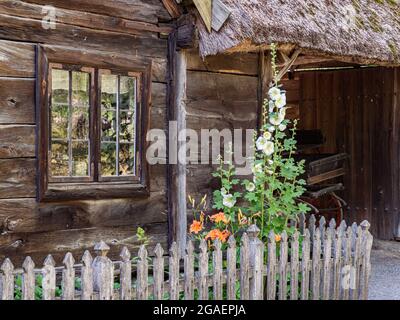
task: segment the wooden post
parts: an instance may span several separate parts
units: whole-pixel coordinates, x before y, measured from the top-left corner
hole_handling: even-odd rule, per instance
[[[35,278],[34,269],[35,265],[32,259],[28,255],[25,259],[22,266],[24,271],[22,275],[22,300],[34,300],[35,298]]]
[[[216,300],[222,300],[222,258],[221,243],[218,239],[214,242],[213,261],[213,299]]]
[[[298,300],[298,296],[299,270],[299,235],[300,235],[298,231],[296,231],[293,236],[291,240],[291,261],[290,266],[291,270],[290,287],[290,300]]]
[[[136,299],[139,300],[147,300],[148,298],[148,260],[147,262],[148,253],[145,246],[143,245],[142,245],[139,250],[138,257],[139,257],[137,265],[137,271],[136,294]]]
[[[95,245],[94,249],[97,255],[93,262],[93,286],[95,291],[99,292],[99,300],[111,300],[113,297],[113,282],[114,270],[112,262],[107,256],[108,252],[110,248],[105,242],[101,241]]]
[[[81,279],[81,288],[82,292],[81,296],[81,300],[92,300],[93,292],[93,271],[92,269],[93,259],[89,251],[87,249],[83,254],[82,258]]]
[[[228,241],[227,260],[227,282],[226,280],[227,294],[228,300],[236,300],[236,258],[237,260],[236,253],[236,241],[234,237],[232,236],[231,235]]]
[[[14,277],[13,270],[14,272],[14,267],[10,259],[6,258],[2,265],[1,266],[0,271],[1,269],[0,276],[0,294],[1,300],[14,300]]]
[[[158,243],[154,251],[155,254],[155,258],[153,258],[153,270],[154,286],[153,291],[155,301],[156,300],[162,300],[163,298],[164,272],[164,262],[163,255],[164,251],[161,245]]]
[[[258,86],[258,116],[257,127],[260,131],[263,121],[263,105],[271,84],[272,84],[273,80],[272,60],[271,55],[269,51],[260,51],[259,56],[259,66],[258,77],[259,81]]]
[[[74,300],[75,292],[75,272],[74,267],[75,261],[71,253],[68,252],[65,256],[64,261],[63,259],[64,268],[62,274],[62,299],[65,300]]]
[[[131,258],[131,254],[128,249],[124,246],[120,254],[121,261],[120,268],[120,300],[131,300],[132,296],[132,273]]]
[[[249,300],[263,300],[263,268],[264,246],[262,242],[259,238],[260,229],[254,224],[247,229],[247,233],[249,237],[249,265],[251,272],[249,290]]]
[[[240,299],[243,300],[249,300],[249,284],[250,278],[249,255],[249,238],[246,232],[242,236],[241,242],[240,255]]]
[[[309,298],[309,290],[310,268],[310,234],[309,229],[306,229],[304,233],[304,237],[302,245],[302,266],[301,264],[302,271],[301,292],[301,300],[308,300]]]
[[[184,260],[184,279],[185,285],[184,283],[185,291],[185,300],[193,300],[194,298],[194,250],[193,243],[192,241],[188,241],[186,249],[186,254]]]
[[[312,299],[315,300],[319,300],[320,298],[320,292],[321,268],[320,264],[321,260],[321,245],[320,230],[316,228],[315,232],[313,244],[312,259],[311,281],[312,285]]]
[[[55,298],[56,277],[55,268],[55,262],[52,256],[48,255],[44,261],[44,265],[42,269],[42,286],[43,294],[42,296],[43,300],[54,300]]]
[[[176,242],[173,242],[170,248],[169,253],[169,290],[170,300],[178,300],[179,298],[179,259],[178,248]]]
[[[361,291],[361,295],[360,299],[364,300],[368,300],[368,287],[371,268],[370,258],[371,248],[372,250],[373,236],[369,233],[370,224],[366,221],[361,222],[362,234],[362,250],[363,254],[362,261],[361,275],[362,281]]]
[[[199,293],[199,299],[202,300],[208,300],[208,285],[207,283],[208,271],[209,255],[207,251],[207,245],[206,240],[202,239],[200,244],[199,265],[199,281],[198,285]]]
[[[276,298],[276,289],[277,285],[276,276],[276,245],[275,234],[271,229],[271,231],[268,236],[268,250],[267,273],[267,294],[266,296],[267,300],[275,300]]]
[[[287,300],[287,275],[288,253],[288,239],[286,231],[284,231],[281,235],[280,247],[279,268],[279,300]]]

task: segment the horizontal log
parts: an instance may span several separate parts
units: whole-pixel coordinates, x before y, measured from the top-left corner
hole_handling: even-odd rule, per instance
[[[57,8],[62,8],[74,10],[83,12],[77,12],[77,14],[81,14],[84,12],[88,12],[112,16],[115,17],[121,17],[126,19],[142,21],[152,23],[156,23],[160,20],[165,21],[171,20],[170,16],[165,8],[159,0],[120,0],[116,1],[102,0],[31,0],[25,0],[24,2],[46,5],[51,5]]]
[[[137,200],[130,199],[126,199],[87,201],[72,201],[52,203],[37,203],[35,199],[28,198],[24,199],[14,199],[0,200],[0,219],[1,233],[23,233],[42,232],[99,227],[115,227],[131,225],[131,226],[165,222],[167,221],[166,208],[166,198],[165,193],[161,192],[151,194],[149,198]]]
[[[204,71],[220,73],[237,74],[249,75],[256,76],[258,75],[258,55],[251,53],[236,53],[228,55],[223,55],[223,54],[212,56],[207,57],[203,60],[199,54],[198,49],[191,49],[187,55],[187,69],[193,71]]]
[[[234,75],[218,73],[204,72],[188,71],[187,76],[187,98],[193,100],[215,100],[238,101],[252,101],[257,99],[257,95],[258,81],[256,77],[239,75]]]
[[[124,245],[134,254],[138,251],[140,244],[136,236],[136,231],[137,225],[117,227],[108,227],[79,229],[49,232],[29,233],[17,233],[0,235],[0,260],[10,257],[15,265],[20,265],[27,254],[30,255],[39,266],[48,254],[52,254],[58,264],[60,264],[66,252],[71,252],[78,261],[85,250],[88,249],[94,254],[93,249],[94,245],[101,240],[107,243],[111,249],[109,255],[111,259],[117,260]],[[167,223],[156,223],[158,224],[141,225],[150,239],[148,249],[152,253],[156,243],[161,243],[166,250],[167,236]]]
[[[172,27],[164,26],[161,27],[155,24],[138,21],[134,21],[117,17],[110,16],[106,11],[104,14],[98,14],[87,12],[78,12],[75,10],[64,9],[57,6],[55,12],[54,23],[58,24],[59,23],[95,29],[104,30],[137,35],[145,34],[145,32],[168,33],[172,30]],[[20,17],[41,20],[46,16],[46,7],[48,3],[42,5],[27,3],[22,1],[10,0],[4,0],[0,2],[0,13]]]
[[[33,44],[26,43],[22,43],[0,40],[0,76],[15,77],[35,77],[35,49]]]
[[[78,63],[83,65],[107,68],[111,65],[117,68],[119,67],[124,68],[128,65],[134,64],[139,65],[149,63],[149,57],[143,57],[137,52],[117,52],[113,49],[107,52],[102,49],[97,50],[93,50],[82,48],[75,48],[63,46],[59,45],[43,45],[47,53],[51,55],[53,60],[58,61],[62,61],[66,63],[74,64]],[[152,81],[159,82],[166,82],[167,59],[165,55],[164,57],[151,57],[152,67]],[[65,55],[65,50],[68,50],[68,55]]]
[[[0,79],[0,124],[35,124],[35,81],[31,79],[1,78]]]
[[[153,57],[166,57],[167,49],[167,41],[156,36],[142,36],[122,34],[114,32],[87,28],[58,23],[56,29],[44,29],[42,25],[42,21],[33,19],[9,16],[10,15],[0,14],[2,26],[0,30],[0,38],[11,40],[28,41],[57,45],[63,44],[72,48],[82,48],[126,54],[128,52],[134,55]]]
[[[0,199],[7,198],[32,197],[36,196],[35,174],[36,170],[36,160],[28,158],[24,159],[16,158],[18,159],[0,159]]]
[[[34,157],[35,155],[35,126],[29,125],[0,125],[0,158],[11,158]]]

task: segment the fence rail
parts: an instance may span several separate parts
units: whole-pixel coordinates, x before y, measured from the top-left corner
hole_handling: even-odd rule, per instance
[[[106,256],[110,248],[102,241],[94,247],[97,256],[93,259],[87,250],[77,265],[71,253],[66,254],[61,267],[56,267],[51,255],[47,256],[42,267],[36,268],[30,256],[25,259],[21,269],[15,269],[10,259],[5,259],[0,268],[0,298],[4,300],[20,299],[25,300],[43,299],[48,300],[59,299],[108,300],[112,299],[127,300],[167,299],[172,300],[183,299],[220,300],[224,299],[261,300],[288,300],[367,299],[370,270],[370,255],[373,238],[369,231],[369,223],[365,221],[359,225],[346,226],[344,222],[337,228],[333,219],[327,227],[323,219],[319,221],[319,226],[315,227],[315,217],[311,217],[306,229],[303,224],[290,238],[285,232],[277,236],[271,232],[265,245],[258,238],[259,231],[254,224],[243,234],[238,249],[235,238],[231,237],[225,245],[216,240],[211,247],[203,240],[196,248],[191,240],[187,243],[185,256],[180,259],[177,244],[173,243],[167,256],[159,243],[155,248],[153,257],[149,257],[146,247],[141,245],[137,256],[133,260],[127,248],[123,248],[119,261],[112,261]]]

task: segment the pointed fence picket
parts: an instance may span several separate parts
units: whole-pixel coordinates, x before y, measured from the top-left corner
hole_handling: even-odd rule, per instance
[[[30,257],[26,257],[21,268],[17,270],[9,259],[5,259],[0,267],[0,299],[5,300],[21,299],[26,300],[40,299],[49,300],[59,299],[106,300],[188,299],[216,300],[229,299],[254,300],[269,299],[292,300],[367,299],[369,278],[371,269],[370,256],[373,238],[369,231],[370,224],[366,221],[358,225],[354,224],[348,227],[343,221],[337,229],[334,219],[330,221],[328,227],[324,219],[319,219],[318,226],[314,216],[310,217],[306,226],[305,216],[301,214],[298,222],[298,231],[291,235],[284,233],[277,235],[270,231],[266,245],[259,238],[260,231],[254,224],[237,240],[232,235],[226,243],[201,241],[199,245],[195,245],[192,241],[188,241],[185,253],[181,260],[177,244],[171,244],[167,258],[161,245],[157,245],[150,253],[144,245],[140,247],[136,257],[132,257],[131,253],[125,246],[120,252],[120,261],[112,261],[108,258],[109,246],[102,241],[96,244],[94,248],[96,255],[93,259],[89,251],[85,252],[77,265],[71,253],[66,253],[62,266],[57,267],[52,256],[48,254],[41,267],[36,268],[34,261]],[[41,284],[37,276],[41,276]]]

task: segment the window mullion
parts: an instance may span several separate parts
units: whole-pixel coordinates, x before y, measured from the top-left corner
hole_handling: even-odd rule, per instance
[[[120,76],[117,76],[117,88],[116,115],[116,175],[119,176],[119,135],[120,119],[119,115],[120,111]]]
[[[72,71],[69,71],[69,82],[68,103],[68,159],[68,164],[69,176],[72,177],[72,126]]]

